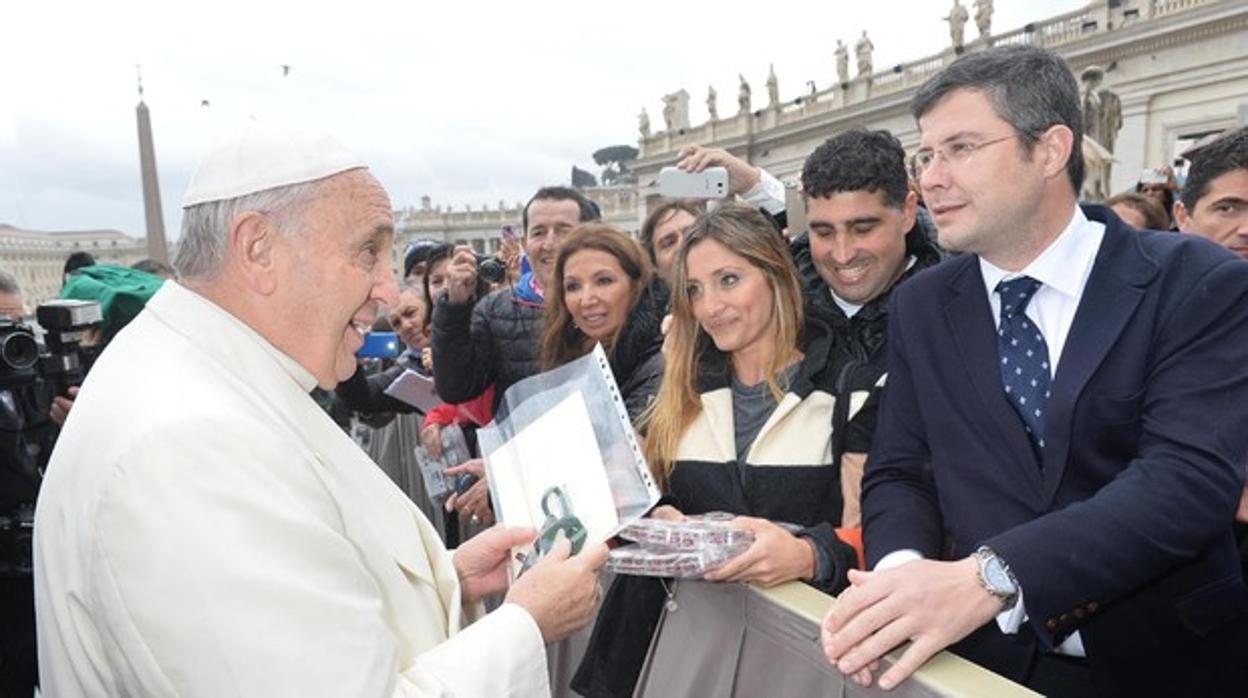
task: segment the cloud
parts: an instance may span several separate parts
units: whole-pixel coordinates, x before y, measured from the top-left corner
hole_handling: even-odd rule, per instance
[[[540,2],[384,3],[374,0],[339,3],[217,1],[212,4],[123,0],[107,3],[78,0],[61,3],[16,3],[1,57],[7,60],[0,82],[12,106],[0,108],[0,220],[43,229],[107,227],[142,234],[143,219],[135,124],[136,64],[142,64],[145,101],[151,109],[167,230],[176,236],[180,199],[198,158],[218,135],[250,116],[275,117],[330,131],[372,163],[396,207],[418,205],[422,194],[458,208],[525,199],[540,185],[567,180],[572,164],[596,172],[590,153],[606,145],[637,142],[637,112],[645,106],[657,128],[661,121],[661,95],[683,88],[691,94],[691,120],[704,121],[706,86],[716,86],[721,114],[735,113],[738,72],[752,83],[756,105],[765,100],[764,80],[773,62],[785,100],[807,91],[807,79],[824,88],[835,78],[833,51],[837,37],[851,45],[864,27],[871,33],[880,68],[920,58],[947,46],[946,4],[893,0],[854,5],[777,0],[762,7],[755,2],[682,3],[648,0],[605,6],[562,0]],[[1001,31],[1084,5],[1082,0],[1042,0],[1025,4],[1000,2],[993,25]]]

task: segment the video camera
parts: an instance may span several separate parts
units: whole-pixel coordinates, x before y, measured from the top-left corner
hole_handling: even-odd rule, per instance
[[[31,538],[35,500],[41,475],[57,433],[47,414],[55,397],[67,395],[69,387],[81,384],[90,366],[94,353],[81,345],[87,330],[103,322],[101,306],[94,301],[56,300],[39,306],[36,310],[37,323],[44,329],[45,350],[41,350],[35,330],[30,325],[5,318],[0,319],[0,390],[6,391],[11,399],[3,401],[3,412],[0,416],[0,479],[5,485],[0,493],[0,577],[25,576],[31,573]]]
[[[49,386],[50,397],[67,394],[69,386],[81,384],[91,357],[80,345],[87,330],[104,321],[100,304],[94,301],[56,300],[38,306],[36,310],[37,323],[45,330],[46,351],[41,353],[33,328],[23,323],[0,318],[0,389],[12,389],[44,383]]]

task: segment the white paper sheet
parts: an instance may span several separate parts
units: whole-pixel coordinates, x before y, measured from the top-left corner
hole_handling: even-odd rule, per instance
[[[587,545],[606,540],[619,525],[618,515],[584,399],[579,392],[568,396],[488,456],[487,464],[501,521],[508,526],[529,526],[540,529],[547,516],[542,509],[542,497],[553,487],[560,487],[572,504],[572,511],[566,513],[578,517],[587,531]]]
[[[442,403],[436,392],[433,379],[425,376],[408,368],[383,391],[388,395],[415,407],[425,413]]]

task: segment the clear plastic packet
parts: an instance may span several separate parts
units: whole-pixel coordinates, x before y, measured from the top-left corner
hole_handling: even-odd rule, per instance
[[[734,548],[743,544],[746,548],[753,540],[752,532],[728,526],[726,522],[733,517],[728,514],[716,513],[702,516],[691,516],[682,521],[670,521],[651,518],[640,519],[622,528],[618,537],[655,549],[666,549],[676,551],[687,551],[721,547]]]
[[[736,548],[727,547],[681,551],[647,549],[639,545],[631,545],[613,549],[605,565],[606,569],[616,574],[670,578],[699,579],[747,549],[749,544]]]
[[[534,563],[563,536],[572,542],[574,555],[583,545],[606,541],[624,526],[651,509],[660,496],[651,476],[605,354],[600,344],[590,354],[553,370],[517,382],[506,391],[493,422],[477,431],[495,513],[503,525],[538,528],[536,545],[518,552],[525,567]],[[518,575],[523,569],[516,563],[511,572]]]
[[[642,519],[626,526],[619,533],[620,537],[633,543],[612,550],[605,568],[618,574],[678,578],[700,578],[748,549],[755,539],[752,532],[731,527],[726,523],[734,516],[724,513],[717,512],[701,516],[692,516],[682,521],[668,521],[650,518]]]

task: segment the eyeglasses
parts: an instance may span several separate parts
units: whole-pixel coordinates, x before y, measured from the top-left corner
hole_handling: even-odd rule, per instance
[[[963,141],[955,141],[943,144],[934,148],[923,148],[916,152],[912,160],[912,174],[915,179],[920,178],[927,169],[938,159],[951,166],[961,166],[969,163],[976,152],[988,146],[1006,141],[1015,138],[1015,133],[1002,137],[978,143]]]

